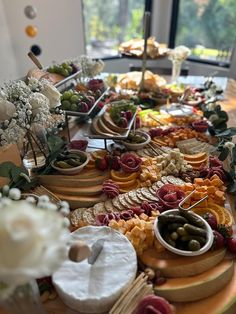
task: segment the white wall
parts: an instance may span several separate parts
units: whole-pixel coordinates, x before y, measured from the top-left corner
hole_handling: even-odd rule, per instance
[[[0,83],[7,81],[12,80],[19,76],[18,70],[17,69],[16,60],[11,39],[10,33],[7,22],[5,14],[5,8],[4,10],[3,0],[0,0]]]
[[[39,57],[40,62],[45,66],[50,64],[54,61],[60,62],[66,59],[80,55],[84,53],[84,43],[82,11],[82,7],[81,0],[22,0],[12,1],[14,0],[1,0],[3,3],[14,52],[17,57],[16,61],[17,65],[17,72],[19,76],[24,76],[30,68],[34,67],[32,61],[28,58],[27,54],[33,44],[38,44],[42,49],[42,53]],[[34,5],[37,9],[38,14],[36,18],[32,20],[27,18],[24,14],[24,7],[29,4]],[[28,37],[25,32],[26,25],[35,25],[38,29],[38,35],[33,38]],[[8,66],[0,61],[2,69],[0,75],[2,77],[6,77],[8,70]],[[9,47],[3,47],[5,55],[9,53]]]

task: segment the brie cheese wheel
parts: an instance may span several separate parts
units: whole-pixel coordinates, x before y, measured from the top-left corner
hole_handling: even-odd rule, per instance
[[[137,258],[136,253],[132,245],[124,235],[109,227],[103,227],[87,226],[77,230],[71,234],[71,242],[81,240],[91,247],[98,239],[105,239],[103,247],[94,264],[90,265],[87,259],[79,263],[72,262],[69,259],[64,262],[61,267],[53,276],[53,283],[62,301],[69,307],[81,313],[101,313],[108,312],[127,286],[134,280],[137,270]]]

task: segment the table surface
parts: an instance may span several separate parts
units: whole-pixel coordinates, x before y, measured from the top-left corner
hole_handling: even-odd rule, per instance
[[[229,117],[228,126],[236,126],[236,80],[219,77],[213,80],[225,90],[224,96],[224,100],[221,104],[223,110],[227,111]],[[66,307],[59,298],[54,299],[56,300],[44,302],[45,309],[47,314],[76,314],[77,312],[71,310]],[[190,76],[181,79],[182,82],[193,85],[198,85],[204,81],[204,77]],[[232,210],[236,219],[235,211],[234,213],[235,207],[235,197],[229,195],[229,202]],[[0,314],[4,314],[4,312],[0,310]]]

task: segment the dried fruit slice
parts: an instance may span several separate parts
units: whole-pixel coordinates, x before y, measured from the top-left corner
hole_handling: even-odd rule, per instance
[[[217,220],[217,224],[222,224],[222,216],[217,213],[217,211],[216,211],[211,208],[206,208],[196,207],[192,209],[193,212],[201,216],[203,216],[208,213],[209,213],[215,216],[216,220]],[[224,221],[224,216],[223,219]]]
[[[225,208],[214,203],[209,202],[209,207],[216,211],[220,213],[221,211],[224,215],[224,222],[223,224],[227,226],[231,226],[233,223],[233,218],[230,212]]]

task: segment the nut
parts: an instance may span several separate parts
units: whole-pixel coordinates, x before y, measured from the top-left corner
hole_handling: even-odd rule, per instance
[[[144,273],[148,276],[148,280],[153,280],[155,277],[155,271],[154,270],[150,268],[146,268],[144,271]]]

